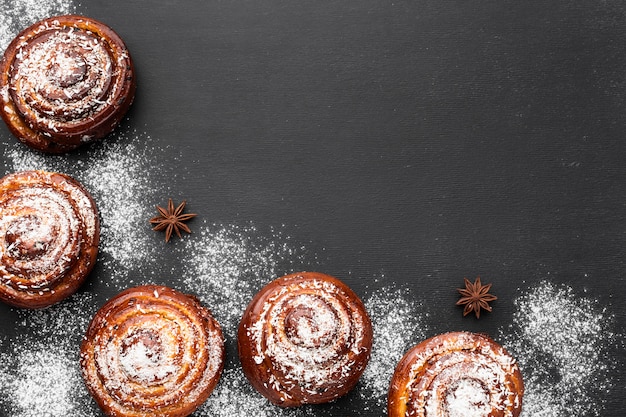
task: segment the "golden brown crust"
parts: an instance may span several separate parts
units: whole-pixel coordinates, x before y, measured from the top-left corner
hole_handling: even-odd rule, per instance
[[[17,307],[32,308],[46,307],[63,299],[75,292],[93,268],[97,258],[99,239],[99,221],[95,203],[87,191],[74,179],[64,174],[42,171],[25,171],[8,175],[0,179],[0,300]]]
[[[0,114],[13,134],[26,144],[43,152],[58,153],[69,151],[83,144],[103,137],[112,131],[127,111],[133,100],[136,87],[133,64],[128,51],[122,40],[111,28],[93,19],[75,15],[65,15],[45,19],[25,29],[9,44],[0,63]]]
[[[436,336],[420,343],[408,351],[398,364],[390,384],[388,399],[388,417],[427,416],[456,417],[466,416],[487,417],[516,417],[520,414],[524,389],[521,373],[516,362],[505,349],[486,335],[466,332],[452,332]]]
[[[107,415],[117,417],[186,417],[198,408],[209,396],[217,384],[223,369],[225,355],[223,335],[220,327],[208,309],[204,308],[196,298],[167,287],[154,285],[145,285],[128,289],[109,300],[94,316],[89,326],[81,346],[80,364],[87,388],[100,407]]]
[[[355,386],[369,361],[373,333],[370,319],[361,300],[346,284],[328,275],[312,272],[301,272],[278,278],[267,285],[256,294],[245,311],[238,329],[238,349],[243,371],[250,382],[259,392],[276,405],[288,407],[329,402],[347,393]]]

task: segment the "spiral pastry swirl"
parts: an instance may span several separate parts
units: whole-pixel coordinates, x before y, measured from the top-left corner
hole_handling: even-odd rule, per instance
[[[388,417],[517,417],[521,411],[523,391],[523,382],[517,363],[504,348],[485,335],[466,332],[452,332],[433,337],[415,346],[406,353],[397,366],[391,382],[388,398]]]
[[[303,272],[282,277],[268,284],[256,294],[245,311],[238,330],[238,349],[243,370],[249,381],[259,392],[276,405],[287,407],[328,402],[345,394],[355,386],[369,361],[373,335],[371,322],[362,302],[348,286],[336,278],[321,273]]]
[[[65,298],[77,290],[96,263],[99,239],[99,222],[95,203],[87,191],[74,179],[64,174],[42,171],[24,171],[7,175],[0,180],[0,299],[13,306],[31,308],[45,307]]]
[[[84,143],[104,137],[113,130],[126,112],[134,98],[135,82],[133,65],[127,49],[121,38],[112,29],[97,21],[82,16],[66,15],[43,20],[22,31],[9,45],[0,64],[0,96],[2,103],[0,113],[14,135],[33,148],[46,152],[59,153],[73,149]]]
[[[122,417],[183,417],[189,415],[207,399],[218,382],[224,365],[224,341],[221,328],[208,309],[204,308],[196,298],[164,286],[146,285],[128,289],[109,300],[95,315],[89,326],[81,347],[81,367],[86,386],[102,410],[109,416]]]

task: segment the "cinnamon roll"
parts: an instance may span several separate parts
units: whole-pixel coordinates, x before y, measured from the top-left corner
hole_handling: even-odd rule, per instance
[[[452,332],[436,336],[420,343],[408,351],[398,364],[391,381],[388,398],[388,417],[422,416],[427,417],[518,417],[521,411],[524,388],[521,374],[515,359],[501,346],[486,335],[464,332]]]
[[[128,289],[109,300],[93,317],[82,343],[80,353],[80,363],[84,380],[89,391],[99,406],[108,416],[121,417],[181,417],[188,416],[207,399],[217,384],[224,366],[225,352],[221,328],[208,309],[202,306],[196,298],[167,287],[154,285],[146,285]]]
[[[122,39],[109,27],[93,19],[74,15],[50,17],[25,29],[9,44],[0,63],[0,114],[13,134],[27,145],[44,152],[59,153],[71,150],[84,143],[104,137],[115,128],[133,101],[136,86],[133,65],[128,51]]]
[[[301,272],[278,278],[267,285],[254,296],[244,313],[238,329],[238,350],[244,374],[257,390],[274,404],[285,407],[329,402],[347,393],[355,386],[369,361],[373,334],[371,322],[362,302],[348,286],[339,280],[325,274],[310,272]]]
[[[17,307],[38,308],[53,304],[74,293],[83,282],[96,262],[100,234],[98,214],[94,201],[80,183],[64,174],[42,171],[25,171],[7,175],[0,179],[0,300]]]

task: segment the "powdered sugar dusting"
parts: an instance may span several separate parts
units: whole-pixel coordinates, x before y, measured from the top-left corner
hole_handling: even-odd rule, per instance
[[[457,381],[449,390],[445,396],[445,403],[450,417],[483,417],[488,415],[491,410],[490,403],[490,394],[474,379],[464,378]]]
[[[47,344],[43,343],[39,345],[33,345],[27,350],[20,350],[15,359],[17,367],[15,371],[15,378],[7,388],[12,393],[11,400],[15,402],[15,416],[24,417],[51,415],[58,416],[70,414],[75,416],[76,410],[80,408],[79,404],[74,403],[74,398],[79,387],[75,382],[79,381],[80,376],[74,360],[67,352],[50,348]],[[63,381],[59,387],[56,381]],[[34,369],[39,369],[39,373],[33,372]]]
[[[194,416],[203,417],[311,417],[316,415],[314,407],[306,406],[295,408],[281,408],[272,404],[253,389],[245,377],[240,367],[232,367],[225,370],[219,383],[215,390],[209,398],[194,414]]]
[[[130,343],[130,347],[123,349],[119,355],[119,363],[125,374],[138,381],[150,383],[155,380],[161,380],[176,372],[178,368],[173,362],[167,361],[157,361],[155,357],[165,356],[168,360],[170,357],[156,353],[148,346],[140,341],[135,343]],[[114,351],[109,353],[115,355]]]
[[[204,304],[209,307],[220,324],[227,338],[235,338],[237,328],[242,313],[255,292],[263,285],[297,265],[302,256],[302,250],[294,246],[288,237],[278,230],[260,231],[253,225],[235,226],[210,225],[205,221],[194,235],[194,239],[188,239],[181,247],[180,257],[186,260],[185,271],[181,280],[187,291],[197,295]]]
[[[372,322],[374,334],[372,352],[369,363],[361,379],[362,388],[359,392],[361,399],[366,405],[367,409],[379,410],[386,407],[387,392],[396,365],[409,348],[426,338],[428,330],[427,321],[429,314],[422,304],[406,288],[397,288],[389,286],[377,290],[364,300],[365,305]]]
[[[45,18],[55,15],[67,14],[74,13],[76,9],[74,2],[70,0],[0,0],[0,50],[4,51],[13,38],[23,29]]]
[[[140,227],[145,224],[151,213],[150,207],[146,204],[146,200],[155,200],[151,196],[158,188],[158,183],[152,175],[150,160],[141,142],[150,138],[141,138],[140,140],[113,144],[105,147],[87,162],[88,168],[84,173],[84,180],[98,197],[99,207],[102,219],[102,250],[112,256],[114,260],[128,271],[138,265],[154,257],[154,246],[148,236],[149,229]]]
[[[43,310],[19,310],[20,320],[17,324],[18,336],[14,339],[0,338],[0,345],[5,353],[0,356],[0,390],[3,394],[0,403],[0,414],[15,417],[65,416],[88,417],[98,414],[83,383],[78,362],[78,348],[82,335],[95,308],[93,296],[88,294],[76,294],[64,302]]]
[[[528,417],[577,417],[601,415],[603,399],[608,397],[613,382],[607,376],[613,362],[608,355],[607,347],[618,342],[617,336],[612,330],[614,318],[607,310],[591,299],[577,296],[571,287],[557,285],[544,281],[519,297],[515,303],[517,309],[514,318],[514,325],[500,332],[505,346],[517,358],[524,377],[525,391],[522,415]]]

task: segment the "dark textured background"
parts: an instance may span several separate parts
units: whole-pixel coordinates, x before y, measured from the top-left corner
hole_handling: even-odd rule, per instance
[[[171,186],[217,223],[251,222],[263,226],[283,225],[288,234],[322,256],[319,268],[344,279],[360,294],[380,275],[409,286],[426,300],[434,318],[433,332],[462,329],[495,333],[499,326],[510,321],[516,289],[544,279],[566,284],[607,306],[618,318],[618,331],[623,333],[625,283],[626,221],[626,141],[626,6],[620,1],[322,1],[275,1],[135,0],[104,2],[84,0],[77,11],[108,23],[124,38],[135,60],[139,80],[137,97],[125,125],[151,135],[146,146],[171,147],[190,174],[172,179]],[[479,275],[494,283],[498,297],[494,312],[479,321],[463,317],[454,305],[463,278]],[[625,409],[623,367],[617,369],[618,388],[608,401],[604,415],[621,415]],[[615,360],[626,361],[626,352],[615,346]],[[10,137],[3,124],[0,135]],[[1,314],[13,314],[1,305]]]

